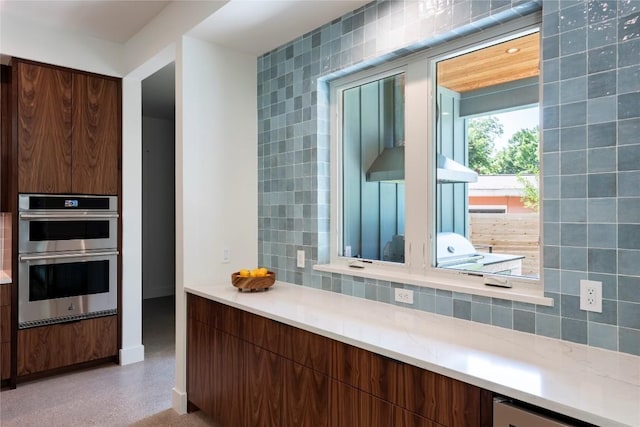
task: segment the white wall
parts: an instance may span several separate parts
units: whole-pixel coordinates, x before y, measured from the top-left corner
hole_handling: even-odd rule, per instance
[[[174,1],[170,3],[148,24],[140,31],[125,43],[124,60],[124,69],[133,76],[143,79],[157,70],[158,68],[139,75],[137,71],[145,68],[145,64],[151,62],[169,45],[179,40],[181,36],[226,4],[229,0],[219,0],[215,1]],[[172,48],[171,57],[175,54]],[[162,66],[166,65],[170,61],[166,61]]]
[[[184,36],[176,58],[176,162],[176,228],[176,382],[174,390],[174,409],[181,413],[186,411],[186,344],[185,340],[186,320],[183,286],[190,284],[230,283],[230,274],[239,269],[257,265],[257,81],[256,58]],[[229,263],[221,262],[224,247],[230,248],[231,258]]]
[[[123,83],[123,104],[122,109],[123,129],[122,176],[123,186],[122,199],[122,216],[123,220],[122,241],[122,348],[120,352],[120,363],[124,365],[144,360],[144,348],[142,344],[142,309],[141,305],[142,295],[141,285],[142,281],[142,268],[141,213],[142,209],[141,190],[142,139],[141,114],[142,109],[141,86],[140,80],[124,78]]]
[[[147,299],[173,295],[175,291],[175,179],[174,171],[175,159],[175,121],[142,116],[142,241],[143,248],[142,257],[142,298]]]
[[[92,72],[119,77],[123,75],[124,45],[89,37],[82,37],[70,32],[56,31],[45,27],[33,25],[25,20],[0,14],[0,54],[25,59]]]

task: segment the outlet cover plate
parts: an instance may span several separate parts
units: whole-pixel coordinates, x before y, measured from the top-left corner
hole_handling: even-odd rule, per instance
[[[305,251],[303,250],[298,250],[297,253],[297,267],[300,268],[304,268],[305,266]]]
[[[395,292],[394,297],[396,302],[399,302],[407,304],[413,304],[414,302],[414,292],[415,291],[401,288],[395,288]]]
[[[602,282],[589,280],[580,280],[580,309],[582,310],[602,313]]]

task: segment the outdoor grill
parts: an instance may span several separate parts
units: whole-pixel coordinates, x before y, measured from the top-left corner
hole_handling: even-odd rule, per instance
[[[468,239],[458,233],[448,232],[442,232],[437,234],[437,267],[507,274],[513,274],[520,275],[522,271],[521,263],[524,256],[520,255],[478,252],[476,248]]]

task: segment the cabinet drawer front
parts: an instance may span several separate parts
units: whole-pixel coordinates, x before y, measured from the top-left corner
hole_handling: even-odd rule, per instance
[[[243,312],[232,307],[222,304],[191,294],[187,294],[187,315],[189,319],[193,319],[237,337],[241,335],[242,331],[245,329],[243,323]]]
[[[18,330],[18,376],[26,375],[94,360],[97,360],[117,355],[117,316],[114,315],[68,323]]]
[[[293,327],[287,325],[283,325],[284,348],[283,355],[288,358],[302,365],[320,372],[326,375],[329,375],[329,360],[331,356],[332,348],[332,341],[328,338],[303,330]]]
[[[331,377],[368,393],[371,393],[371,353],[365,350],[337,341],[333,341],[333,352],[331,360]]]
[[[411,412],[428,419],[447,426],[454,426],[467,427],[480,425],[480,388],[410,365],[382,356],[373,354],[371,372],[373,394]]]

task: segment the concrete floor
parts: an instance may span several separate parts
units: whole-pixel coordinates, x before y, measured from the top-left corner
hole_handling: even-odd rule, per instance
[[[174,384],[175,314],[173,297],[162,297],[143,301],[143,343],[145,347],[145,361],[125,366],[111,364],[19,384],[15,390],[0,391],[0,427],[18,426],[51,427],[66,426],[126,426],[171,408],[171,391]]]

